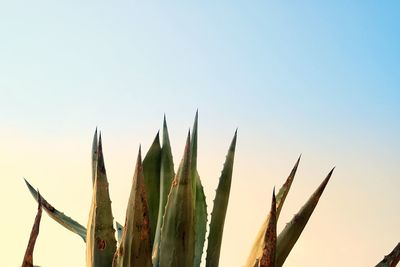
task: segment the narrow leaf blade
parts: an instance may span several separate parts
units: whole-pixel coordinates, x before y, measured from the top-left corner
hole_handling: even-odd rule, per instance
[[[206,267],[217,267],[219,264],[219,260],[222,240],[223,234],[223,230],[228,204],[231,184],[235,151],[237,135],[237,131],[236,131],[233,139],[230,146],[220,178],[214,201],[214,204],[211,216],[210,228],[208,238],[208,243],[206,261]]]
[[[36,217],[33,225],[28,243],[28,244],[24,257],[22,265],[22,267],[33,267],[33,253],[37,237],[38,237],[39,231],[42,212],[42,203],[40,194],[38,192],[37,196],[38,200],[38,209]]]
[[[264,221],[258,233],[254,242],[246,263],[245,267],[253,267],[257,259],[261,258],[263,251],[263,242],[267,227],[268,227],[270,219],[270,215],[268,215]],[[300,155],[284,184],[282,186],[278,192],[276,196],[277,206],[276,216],[278,220],[282,207],[285,201],[287,195],[290,189],[296,173],[298,168],[299,163],[302,155]]]
[[[91,155],[92,165],[92,187],[94,184],[96,173],[97,161],[98,155],[97,157],[98,149],[98,144],[97,127],[96,129],[93,137],[92,146],[92,151]]]
[[[276,247],[277,236],[277,232],[276,228],[277,226],[276,205],[275,190],[274,190],[272,199],[271,208],[269,215],[270,220],[269,221],[264,238],[263,247],[263,253],[261,258],[259,264],[260,267],[274,267],[275,265]]]
[[[203,187],[198,173],[196,173],[196,192],[195,215],[195,254],[194,267],[200,267],[201,261],[205,240],[207,224],[207,207],[206,200]]]
[[[42,206],[48,215],[57,222],[64,227],[69,230],[78,235],[82,238],[85,243],[86,241],[86,228],[82,225],[68,216],[61,212],[55,208],[42,197],[41,196],[41,200]],[[38,193],[30,183],[25,179],[24,179],[27,186],[31,194],[34,198],[37,202],[38,201],[37,197]]]
[[[327,176],[305,204],[300,210],[286,226],[283,230],[279,235],[277,240],[276,263],[276,267],[281,267],[285,261],[291,250],[294,246],[302,232],[314,210],[332,174],[334,169],[332,169]]]
[[[161,227],[162,227],[165,210],[166,205],[168,197],[175,174],[174,170],[174,166],[169,137],[166,119],[164,115],[163,128],[163,140],[161,152],[161,158],[160,181],[160,199],[157,222],[156,230],[153,245],[152,259],[154,267],[159,267],[159,248],[161,237]]]

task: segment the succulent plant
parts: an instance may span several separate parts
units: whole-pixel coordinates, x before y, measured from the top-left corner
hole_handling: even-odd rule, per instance
[[[193,128],[188,134],[183,156],[176,174],[175,173],[171,149],[166,121],[164,117],[161,145],[159,132],[143,160],[139,150],[129,198],[124,226],[114,221],[103,154],[101,134],[94,133],[92,152],[92,182],[93,188],[92,203],[86,228],[55,208],[42,197],[38,197],[38,193],[29,182],[25,181],[31,193],[48,215],[69,230],[80,236],[86,243],[86,267],[151,266],[170,267],[200,267],[207,230],[207,207],[203,188],[197,168],[197,152],[198,116],[196,112]],[[273,193],[271,209],[260,230],[247,261],[246,267],[261,266],[282,266],[305,226],[312,213],[332,174],[333,168],[310,198],[278,236],[276,230],[277,220],[296,173],[300,160],[300,156],[289,176],[277,194]],[[228,151],[216,192],[209,227],[205,266],[214,267],[219,265],[222,238],[230,191],[237,135],[236,131]]]

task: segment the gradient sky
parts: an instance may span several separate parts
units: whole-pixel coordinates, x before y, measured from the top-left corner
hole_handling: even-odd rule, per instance
[[[337,166],[332,179],[304,232],[284,266],[373,266],[396,245],[400,238],[400,138],[400,22],[399,18],[400,6],[397,1],[335,1],[331,3],[316,1],[303,1],[236,3],[229,1],[190,3],[183,1],[153,3],[134,1],[15,1],[0,2],[0,175],[1,179],[0,200],[3,215],[0,229],[3,266],[17,266],[21,263],[36,210],[36,205],[26,189],[22,177],[28,178],[52,204],[86,226],[91,196],[90,152],[92,135],[96,126],[102,130],[106,163],[115,218],[123,222],[136,155],[140,143],[146,151],[161,125],[163,113],[167,114],[175,163],[179,162],[187,129],[191,126],[195,111],[199,108],[199,172],[205,187],[209,211],[227,149],[235,129],[239,128],[237,150],[231,196],[224,234],[220,266],[241,266],[245,261],[256,233],[269,209],[272,188],[283,183],[299,154],[303,155],[296,179],[280,217],[278,232],[300,207],[332,167]],[[84,266],[85,246],[79,237],[68,232],[44,215],[34,257],[34,263],[44,266]]]

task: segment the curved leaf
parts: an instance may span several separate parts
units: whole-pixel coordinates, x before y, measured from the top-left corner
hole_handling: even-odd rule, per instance
[[[78,235],[82,238],[85,243],[86,241],[86,228],[68,216],[63,213],[59,211],[55,208],[42,197],[41,198],[41,202],[44,209],[49,216],[64,227],[69,230]],[[37,201],[38,201],[37,197],[38,193],[29,182],[25,179],[24,179],[27,186],[31,194],[35,199]]]

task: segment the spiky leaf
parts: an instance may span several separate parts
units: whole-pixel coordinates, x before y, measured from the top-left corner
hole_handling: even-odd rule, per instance
[[[397,244],[397,245],[390,254],[386,255],[382,261],[378,263],[375,267],[395,267],[400,261],[400,243]]]
[[[99,138],[96,172],[96,175],[93,190],[92,202],[88,221],[86,243],[86,267],[110,267],[112,263],[113,258],[116,248],[115,231],[113,227],[113,217],[111,207],[111,201],[109,195],[109,185],[107,179],[102,150],[102,147],[101,134]]]
[[[97,127],[96,129],[93,137],[92,146],[92,151],[91,155],[92,165],[92,186],[94,185],[96,173],[97,160],[98,156],[97,157],[98,149],[98,142],[97,131]]]
[[[195,215],[195,254],[194,267],[199,267],[200,266],[205,240],[207,224],[207,207],[206,200],[203,187],[198,173],[196,173],[196,192]]]
[[[154,267],[159,267],[159,249],[161,233],[161,229],[163,221],[165,209],[169,192],[170,192],[172,181],[175,175],[173,159],[172,155],[170,142],[169,138],[167,125],[165,116],[164,115],[163,126],[163,140],[161,152],[161,158],[160,181],[160,200],[158,214],[156,231],[153,246],[152,259]]]
[[[114,257],[113,263],[112,267],[128,267],[133,266],[152,267],[151,256],[150,231],[149,213],[145,188],[145,184],[140,149],[139,151],[133,181],[127,208],[125,224],[121,241]]]
[[[194,260],[194,209],[192,185],[193,180],[190,174],[191,165],[190,167],[190,134],[189,132],[187,139],[183,158],[177,175],[175,176],[167,202],[165,212],[163,224],[161,231],[160,254],[159,263],[161,267],[186,267],[193,266]]]
[[[63,213],[59,211],[55,208],[42,197],[41,198],[41,202],[44,209],[49,216],[64,227],[69,230],[78,235],[82,238],[85,243],[86,241],[86,228],[82,225],[68,216]],[[38,201],[37,197],[38,193],[30,183],[25,179],[24,179],[27,186],[31,194],[35,199],[37,201]]]
[[[206,267],[217,267],[219,264],[219,259],[223,234],[223,230],[227,209],[230,191],[232,177],[234,158],[236,143],[237,135],[237,131],[236,131],[228,152],[220,178],[214,201],[214,204],[211,216],[210,228],[208,238],[208,243],[206,261]]]
[[[42,204],[41,197],[39,193],[37,193],[38,205],[38,209],[31,232],[26,251],[24,257],[22,265],[22,267],[33,267],[33,253],[37,237],[39,233],[40,224],[42,212]]]
[[[263,244],[263,251],[259,264],[260,267],[274,267],[275,265],[276,248],[277,232],[276,228],[277,226],[277,218],[276,214],[277,210],[275,194],[275,190],[274,189],[272,200],[271,207],[269,215],[269,221],[265,234]]]
[[[195,252],[194,267],[199,267],[200,266],[203,250],[205,239],[207,224],[207,208],[205,196],[203,187],[201,183],[200,177],[197,170],[197,151],[198,129],[198,111],[196,111],[192,132],[191,139],[191,176],[194,177],[193,190],[195,210]]]
[[[307,223],[315,208],[333,172],[334,168],[333,168],[317,189],[301,209],[285,227],[279,235],[277,240],[276,261],[276,267],[281,267],[285,261],[291,250],[297,241]]]
[[[269,224],[270,219],[270,215],[268,214],[261,227],[258,233],[254,242],[246,263],[245,267],[253,267],[257,259],[261,258],[263,251],[264,235],[265,237],[266,230]],[[295,176],[301,157],[300,155],[285,182],[280,189],[276,196],[277,206],[276,216],[278,221],[281,210],[291,186]]]
[[[150,237],[151,247],[153,243],[157,225],[157,221],[160,197],[160,181],[161,149],[159,137],[159,133],[158,132],[152,144],[143,161],[143,171],[145,187],[147,198],[147,203],[149,208],[150,232]]]

